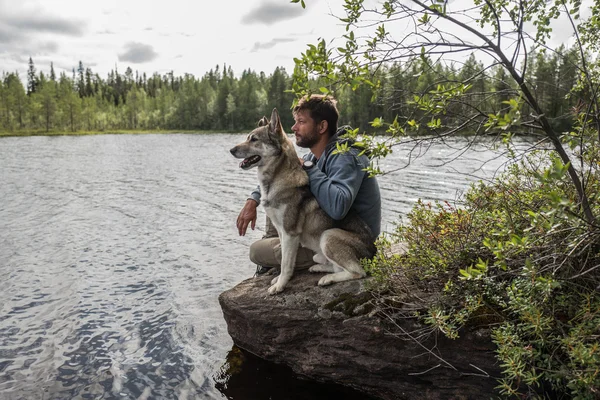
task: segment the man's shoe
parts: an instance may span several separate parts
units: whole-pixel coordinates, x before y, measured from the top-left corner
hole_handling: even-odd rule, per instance
[[[255,277],[263,275],[268,273],[268,272],[273,268],[260,265],[257,265],[257,267],[255,273]]]

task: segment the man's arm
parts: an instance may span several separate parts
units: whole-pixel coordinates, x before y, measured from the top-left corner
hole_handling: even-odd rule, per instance
[[[326,160],[325,173],[318,168],[312,168],[307,171],[309,177],[310,187],[311,191],[316,198],[319,205],[328,215],[334,219],[339,220],[344,218],[352,206],[363,181],[366,167],[355,154],[354,155],[352,150],[342,154],[330,154]]]
[[[237,219],[236,224],[240,236],[245,236],[248,227],[250,224],[251,229],[254,230],[256,225],[257,215],[257,208],[260,203],[260,199],[261,195],[260,190],[260,186],[256,186],[258,187],[253,191],[240,212]]]

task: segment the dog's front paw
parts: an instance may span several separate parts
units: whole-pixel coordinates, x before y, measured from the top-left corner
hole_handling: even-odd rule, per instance
[[[278,282],[279,276],[276,276],[276,277],[272,279],[271,284],[271,285],[275,285]]]
[[[274,295],[280,293],[284,290],[284,286],[279,285],[276,283],[277,284],[273,284],[268,290],[268,292],[270,295]]]

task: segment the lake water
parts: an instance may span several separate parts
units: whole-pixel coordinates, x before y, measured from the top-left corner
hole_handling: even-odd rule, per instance
[[[339,394],[342,389],[298,380],[284,368],[240,355],[233,347],[216,297],[255,272],[247,257],[248,246],[262,235],[262,227],[244,237],[237,236],[235,221],[240,208],[256,182],[256,171],[242,171],[228,149],[245,137],[239,134],[177,135],[123,135],[5,138],[0,141],[0,399],[126,398],[131,399],[170,399],[219,398],[243,399],[315,398]],[[388,232],[417,199],[451,200],[474,179],[473,174],[491,176],[505,160],[479,145],[467,154],[460,154],[466,139],[460,138],[432,146],[424,157],[401,170],[379,178],[383,197],[383,226]],[[420,150],[408,145],[399,147],[383,165],[389,167],[401,165]],[[240,373],[232,374],[228,367],[246,358]],[[452,165],[444,162],[459,157]],[[481,161],[490,161],[480,170]]]

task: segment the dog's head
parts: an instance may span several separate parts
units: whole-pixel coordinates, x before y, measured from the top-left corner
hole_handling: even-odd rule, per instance
[[[291,145],[283,130],[277,109],[273,109],[270,121],[264,116],[258,123],[258,127],[249,133],[245,141],[230,149],[231,154],[237,158],[244,158],[239,167],[243,169],[248,169],[266,164],[269,159],[280,155],[284,149]]]

